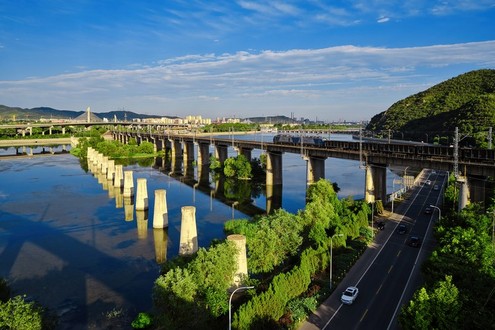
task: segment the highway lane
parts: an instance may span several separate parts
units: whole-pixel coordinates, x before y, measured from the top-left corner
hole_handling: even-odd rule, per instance
[[[408,228],[407,234],[399,235],[395,230],[399,222],[388,221],[386,225],[394,228],[378,235],[388,235],[382,249],[361,277],[356,279],[347,285],[356,285],[360,290],[359,296],[353,305],[349,306],[340,304],[337,308],[335,303],[344,287],[338,287],[339,291],[333,294],[332,312],[329,321],[318,328],[325,329],[397,329],[397,316],[400,311],[400,306],[408,302],[417,286],[421,282],[419,268],[421,263],[431,252],[432,245],[431,238],[431,221],[438,216],[433,208],[433,214],[424,214],[425,208],[431,204],[436,205],[440,198],[441,189],[437,190],[432,189],[436,185],[442,188],[442,182],[447,179],[445,175],[441,177],[436,174],[429,173],[429,177],[424,178],[432,181],[431,185],[425,185],[415,188],[415,197],[411,196],[408,205],[402,205],[402,210],[398,209],[403,215],[400,222],[406,224]],[[411,235],[415,235],[421,237],[421,248],[412,247],[407,244]]]

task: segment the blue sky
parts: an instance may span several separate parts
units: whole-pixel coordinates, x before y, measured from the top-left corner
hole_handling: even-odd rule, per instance
[[[7,1],[0,1],[0,104],[26,108],[45,106],[67,110],[85,110],[89,105],[94,113],[123,109],[140,113],[177,116],[196,115],[213,118],[283,115],[330,121],[339,120],[368,120],[400,99],[424,90],[442,81],[472,70],[495,67],[495,0],[463,0],[441,1],[432,0],[278,1],[222,0],[208,1],[186,0],[153,1],[119,0],[73,0]]]

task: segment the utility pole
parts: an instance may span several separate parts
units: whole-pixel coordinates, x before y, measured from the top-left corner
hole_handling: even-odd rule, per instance
[[[488,136],[488,149],[491,150],[492,148],[492,127],[489,127]]]
[[[457,179],[459,175],[458,170],[458,150],[459,136],[458,127],[455,128],[454,147],[454,175],[456,179]]]

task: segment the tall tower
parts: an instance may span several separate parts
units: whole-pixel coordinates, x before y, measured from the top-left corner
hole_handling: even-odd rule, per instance
[[[91,112],[90,107],[87,107],[86,111],[87,117],[87,122],[90,123],[91,121]]]

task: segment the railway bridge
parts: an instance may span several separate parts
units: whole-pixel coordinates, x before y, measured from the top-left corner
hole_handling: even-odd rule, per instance
[[[257,149],[262,150],[267,156],[267,165],[266,186],[271,188],[282,184],[282,154],[287,153],[300,154],[307,163],[306,176],[308,185],[325,177],[325,159],[331,157],[358,161],[365,170],[365,180],[364,189],[366,202],[373,202],[379,200],[386,201],[386,169],[390,166],[400,166],[420,169],[427,168],[458,173],[460,189],[459,208],[463,208],[468,202],[469,191],[467,177],[495,177],[495,154],[493,150],[466,148],[455,148],[446,146],[432,145],[422,143],[400,142],[389,143],[373,141],[325,141],[325,145],[319,145],[308,143],[297,144],[242,140],[231,138],[219,138],[212,135],[197,135],[185,134],[175,135],[165,134],[112,131],[113,138],[127,144],[132,137],[140,144],[144,141],[152,142],[157,150],[170,150],[173,162],[179,158],[186,164],[195,160],[199,169],[209,164],[210,146],[214,146],[215,157],[222,163],[228,158],[228,148],[232,148],[250,160],[252,150]],[[480,196],[480,191],[474,195]],[[197,156],[194,160],[195,150]]]

